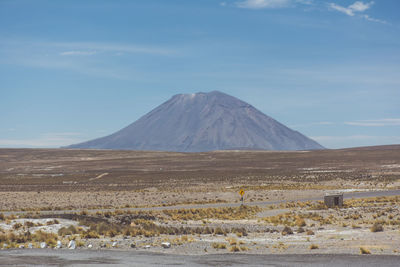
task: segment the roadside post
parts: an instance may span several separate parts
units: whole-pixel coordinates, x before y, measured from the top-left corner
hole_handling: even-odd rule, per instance
[[[239,194],[241,195],[241,199],[240,200],[242,201],[242,205],[244,205],[244,197],[245,191],[242,189],[240,189]]]

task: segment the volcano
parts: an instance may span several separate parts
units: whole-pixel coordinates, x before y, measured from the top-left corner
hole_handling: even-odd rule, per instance
[[[176,95],[128,126],[110,135],[67,147],[68,148],[110,149],[121,150],[143,150],[189,152],[200,152],[218,150],[307,150],[324,149],[320,144],[300,133],[289,128],[258,110],[249,104],[234,97],[217,91],[207,93],[185,94]]]

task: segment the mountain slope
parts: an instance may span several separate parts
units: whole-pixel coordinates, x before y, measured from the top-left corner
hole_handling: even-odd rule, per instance
[[[86,142],[69,146],[69,148],[123,149],[140,150],[153,150],[172,151],[193,152],[230,149],[253,149],[276,150],[300,150],[323,149],[322,146],[298,132],[294,131],[259,111],[250,105],[236,98],[217,91],[208,93],[186,94],[175,95],[167,101],[125,128],[111,135]]]

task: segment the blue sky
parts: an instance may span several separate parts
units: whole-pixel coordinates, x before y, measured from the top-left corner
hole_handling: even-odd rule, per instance
[[[314,139],[328,148],[333,148],[400,143],[400,2],[395,0],[355,1],[334,0],[328,1],[306,0],[207,0],[197,1],[175,0],[86,1],[0,0],[0,147],[58,147],[110,134],[134,121],[175,94],[202,92],[217,90],[233,95],[251,104],[266,114]]]

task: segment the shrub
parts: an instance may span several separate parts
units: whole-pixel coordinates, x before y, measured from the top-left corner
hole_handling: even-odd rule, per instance
[[[225,233],[223,229],[219,227],[218,227],[214,230],[214,234],[217,235],[224,235]]]
[[[243,227],[239,228],[234,228],[230,231],[233,233],[237,233],[235,234],[239,237],[246,236],[248,235],[247,230]]]
[[[63,236],[77,234],[78,232],[78,231],[75,226],[71,225],[70,226],[66,228],[67,227],[63,227],[58,230],[58,234],[59,236]]]
[[[311,230],[307,230],[306,234],[309,235],[314,235],[315,233]]]
[[[80,213],[81,216],[87,216],[88,215],[88,211],[86,210],[82,210]]]
[[[235,246],[231,246],[229,249],[230,252],[239,252],[240,250],[240,248],[238,246],[234,245]]]
[[[229,245],[233,246],[231,245],[236,245],[238,243],[236,238],[227,238],[228,243],[229,241]]]
[[[32,234],[32,240],[38,242],[45,242],[50,246],[55,246],[56,242],[56,241],[58,237],[57,235],[53,233],[49,233],[38,230],[35,234]]]
[[[291,228],[287,226],[284,226],[286,227],[282,230],[281,234],[284,235],[289,235],[293,234],[293,232]]]
[[[242,251],[246,251],[250,249],[246,246],[240,246],[240,250]]]
[[[226,249],[226,244],[224,243],[213,243],[212,246],[214,249]]]
[[[13,229],[16,230],[20,229],[22,226],[22,224],[20,223],[16,223],[13,225]]]
[[[298,227],[302,227],[306,226],[306,223],[304,219],[302,218],[297,218],[295,223]]]
[[[85,232],[82,236],[85,238],[100,238],[99,234],[96,232],[92,231],[89,231]]]
[[[24,226],[29,227],[33,227],[35,224],[34,223],[30,221],[26,221],[24,224]]]
[[[55,219],[54,220],[48,221],[47,220],[46,225],[60,224],[59,223],[59,221]]]
[[[383,226],[380,224],[376,223],[370,228],[371,232],[382,232],[383,230]]]
[[[360,254],[371,254],[370,250],[366,249],[368,248],[360,247]]]

